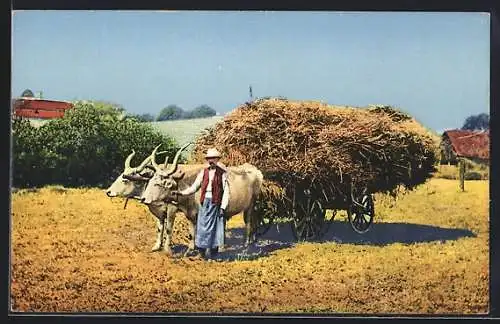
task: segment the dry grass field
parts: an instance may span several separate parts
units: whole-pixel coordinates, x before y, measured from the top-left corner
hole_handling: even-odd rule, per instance
[[[289,227],[285,224],[273,228],[248,252],[241,247],[243,224],[240,216],[228,222],[229,249],[221,255],[221,261],[206,262],[198,257],[183,258],[148,252],[154,241],[155,228],[153,220],[145,207],[132,200],[124,211],[122,199],[110,199],[99,189],[66,189],[58,187],[48,187],[35,191],[20,190],[12,195],[12,234],[11,299],[13,311],[30,312],[250,312],[301,312],[399,314],[483,314],[488,312],[489,278],[489,194],[487,181],[466,181],[466,192],[459,192],[457,180],[432,179],[427,183],[395,201],[377,194],[375,223],[369,233],[357,234],[351,228],[343,212],[338,213],[323,242],[295,244],[291,238]],[[183,216],[179,215],[175,226],[174,239],[176,253],[181,254],[187,243],[187,224]]]

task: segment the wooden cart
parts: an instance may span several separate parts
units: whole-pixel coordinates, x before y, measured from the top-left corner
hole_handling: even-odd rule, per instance
[[[293,182],[284,186],[286,195],[281,201],[260,200],[257,206],[260,217],[260,222],[256,233],[259,237],[267,232],[276,219],[289,219],[295,238],[300,241],[321,239],[328,230],[329,226],[338,210],[346,210],[349,221],[354,231],[364,233],[370,229],[375,214],[373,197],[367,186],[355,185],[350,180],[343,184],[336,184],[320,183],[313,180],[306,180],[298,182]],[[333,210],[333,217],[326,219],[326,210]]]

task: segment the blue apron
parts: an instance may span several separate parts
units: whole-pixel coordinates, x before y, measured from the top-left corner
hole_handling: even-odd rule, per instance
[[[196,246],[203,249],[220,247],[224,245],[224,232],[225,220],[220,214],[220,207],[212,202],[212,198],[205,198],[205,199],[198,213],[197,222],[197,228],[195,240]]]

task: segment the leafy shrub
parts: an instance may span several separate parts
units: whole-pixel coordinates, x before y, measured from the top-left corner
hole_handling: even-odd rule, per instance
[[[481,180],[485,180],[489,179],[489,168],[487,165],[479,164],[473,164],[466,160],[466,169],[465,180]],[[437,167],[437,171],[434,176],[438,178],[453,180],[459,180],[459,171],[458,166],[452,165],[441,165]],[[467,177],[471,177],[470,179]]]
[[[161,150],[166,150],[171,157],[178,148],[172,139],[153,129],[149,124],[141,123],[134,119],[124,119],[120,111],[111,109],[103,109],[91,103],[77,102],[74,107],[67,112],[63,118],[51,120],[38,128],[34,128],[27,120],[16,120],[13,124],[13,182],[15,187],[29,187],[50,184],[58,184],[68,186],[107,186],[123,169],[124,158],[134,149],[137,153],[131,164],[136,166],[151,152],[156,145],[162,143]]]
[[[155,121],[155,117],[153,115],[149,114],[145,113],[147,114],[134,114],[126,116],[126,118],[134,119],[140,122],[151,122]]]
[[[466,172],[464,178],[465,176],[465,180],[481,180],[483,179],[483,175],[482,177],[481,173],[474,171],[468,171],[470,172]]]

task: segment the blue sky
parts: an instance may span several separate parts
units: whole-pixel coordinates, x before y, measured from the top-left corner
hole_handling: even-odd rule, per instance
[[[202,104],[208,104],[221,113],[227,112],[249,99],[248,88],[251,83],[255,97],[280,96],[300,100],[321,100],[331,104],[359,106],[370,104],[390,104],[410,113],[426,126],[437,130],[460,127],[468,115],[489,112],[489,15],[481,13],[269,12],[236,12],[94,11],[20,11],[13,14],[12,93],[16,97],[25,89],[42,92],[45,98],[66,100],[83,99],[105,100],[122,104],[129,112],[157,114],[167,104],[176,104],[187,110]]]

